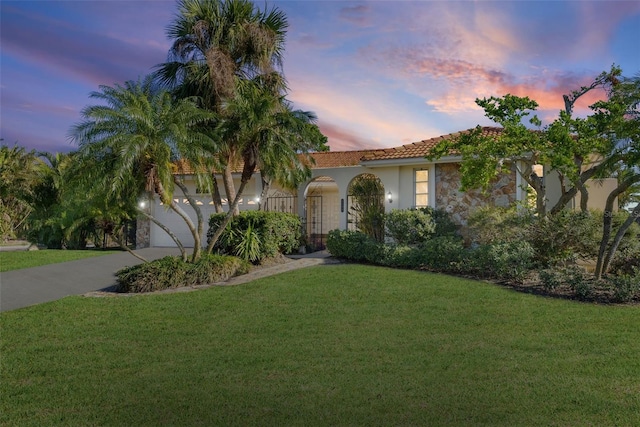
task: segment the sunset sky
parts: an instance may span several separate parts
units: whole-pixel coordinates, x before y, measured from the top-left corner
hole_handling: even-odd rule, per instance
[[[284,69],[290,88],[289,97],[297,108],[314,111],[333,151],[366,148],[392,147],[480,125],[490,124],[473,99],[509,93],[533,98],[541,104],[539,115],[548,124],[562,107],[562,95],[587,83],[614,64],[621,66],[626,76],[640,74],[640,1],[297,1],[267,2],[284,10],[289,21]],[[177,10],[175,1],[1,1],[0,136],[7,145],[17,144],[30,149],[65,152],[75,149],[68,136],[70,127],[80,120],[80,109],[94,102],[87,96],[101,85],[111,85],[145,76],[166,59],[170,43],[164,32]],[[586,102],[578,112],[585,114]],[[263,9],[265,2],[256,2]]]

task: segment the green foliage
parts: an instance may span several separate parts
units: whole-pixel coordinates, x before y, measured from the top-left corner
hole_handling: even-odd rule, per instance
[[[546,269],[539,271],[539,277],[540,281],[544,288],[548,291],[552,291],[557,289],[563,284],[563,280],[560,276],[558,269]]]
[[[627,230],[611,263],[609,273],[617,275],[632,275],[634,268],[640,266],[640,225],[636,222],[631,225]],[[616,212],[613,216],[613,226],[617,227],[627,219],[629,214],[625,212]]]
[[[460,272],[463,267],[467,252],[463,245],[462,239],[458,237],[448,236],[434,237],[420,245],[419,250],[422,256],[424,267],[434,271],[448,272],[455,273]]]
[[[525,210],[518,211],[514,208],[488,207],[479,207],[471,213],[468,219],[468,224],[469,234],[473,242],[482,245],[491,244],[497,242],[504,242],[521,241],[526,238],[526,229],[535,219],[529,211]]]
[[[589,298],[595,289],[593,278],[588,275],[582,268],[574,265],[563,267],[557,267],[553,269],[544,269],[539,272],[539,278],[544,288],[549,291],[558,291],[563,288],[567,288],[571,290],[578,299],[584,300]]]
[[[412,245],[426,241],[435,231],[436,225],[434,220],[431,215],[422,210],[408,209],[394,209],[385,215],[386,234],[394,240],[399,245]]]
[[[487,207],[479,209],[472,213],[469,219],[470,234],[475,242],[481,245],[500,243],[507,243],[528,242],[535,251],[535,260],[542,265],[557,265],[574,261],[578,258],[596,259],[602,230],[602,212],[596,211],[583,212],[567,210],[561,211],[554,215],[542,218],[536,216],[527,210],[522,210]],[[624,240],[624,244],[632,247],[637,239],[633,238],[635,230],[631,230]],[[625,213],[615,214],[614,222],[624,222]]]
[[[424,253],[416,248],[415,246],[399,245],[385,245],[383,255],[378,262],[378,264],[391,267],[398,268],[414,269],[419,268],[425,264]]]
[[[0,242],[22,236],[28,217],[34,209],[33,202],[34,190],[38,183],[38,159],[34,150],[30,151],[16,145],[11,148],[3,144],[0,148]]]
[[[536,250],[538,260],[545,265],[558,265],[562,263],[573,261],[578,258],[596,259],[602,228],[602,213],[564,210],[557,214],[538,220],[537,218],[527,225],[525,238]]]
[[[255,262],[282,254],[292,253],[298,250],[301,240],[301,219],[296,215],[287,213],[258,211],[245,211],[232,218],[214,247],[220,253],[238,255]],[[213,214],[209,220],[209,229],[206,236],[210,239],[223,221],[226,214]]]
[[[181,185],[178,175],[174,174],[178,160],[192,160],[195,165],[199,164],[203,151],[213,148],[211,138],[204,131],[204,127],[216,119],[215,115],[198,107],[194,99],[177,99],[170,93],[157,85],[150,76],[138,81],[127,81],[122,85],[100,86],[100,91],[91,92],[91,98],[99,100],[100,104],[86,107],[82,111],[83,120],[71,129],[73,140],[78,143],[81,164],[85,165],[80,174],[93,203],[88,204],[109,220],[113,219],[112,209],[130,212],[137,207],[135,197],[150,192],[156,194],[167,207],[175,211],[181,208],[173,202],[174,185]],[[190,221],[184,221],[194,240],[192,259],[198,259],[201,249],[199,229],[205,227],[198,215],[198,224],[194,226]],[[190,207],[199,213],[198,205],[192,202]],[[180,247],[183,258],[187,257],[184,247]]]
[[[235,255],[246,261],[256,262],[260,260],[261,240],[254,228],[253,224],[249,223],[246,229],[240,234],[238,243],[235,248]],[[231,234],[233,234],[235,230],[231,230]],[[237,238],[235,235],[233,239]]]
[[[360,231],[338,230],[332,230],[328,233],[327,242],[327,248],[332,255],[338,258],[342,258],[354,261],[373,263],[380,263],[384,258],[383,256],[385,251],[384,245],[380,243],[374,238]]]
[[[418,209],[433,218],[435,224],[434,237],[452,236],[451,237],[459,236],[459,227],[452,219],[450,214],[443,209],[435,209],[431,207],[423,207]]]
[[[119,270],[116,274],[118,283],[117,291],[125,293],[137,293],[150,292],[173,288],[209,284],[226,280],[235,275],[244,273],[248,271],[247,263],[235,257],[212,255],[205,255],[194,263],[185,262],[179,257],[168,256],[151,262],[145,263]]]
[[[471,250],[468,254],[469,262],[463,265],[469,265],[479,276],[485,276],[507,281],[520,282],[527,278],[535,263],[535,252],[532,246],[526,241],[518,242],[505,242],[483,245]]]
[[[633,271],[629,274],[611,277],[610,280],[613,290],[613,297],[614,301],[622,303],[625,302],[629,302],[640,294],[640,269],[637,265],[631,270]]]
[[[385,221],[384,194],[384,188],[379,178],[374,175],[368,174],[363,174],[354,178],[349,187],[349,191],[352,201],[349,207],[350,214],[358,230],[370,236],[378,241],[382,241],[384,238]]]

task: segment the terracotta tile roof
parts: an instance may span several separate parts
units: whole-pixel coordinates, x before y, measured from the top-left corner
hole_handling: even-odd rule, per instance
[[[356,150],[352,151],[336,151],[318,152],[310,153],[311,157],[316,161],[312,168],[329,168],[353,166],[359,165],[362,159],[366,156],[381,150]]]
[[[387,160],[419,158],[423,158],[428,155],[431,149],[437,145],[441,141],[455,138],[464,133],[470,132],[466,129],[465,131],[457,132],[401,146],[392,148],[374,151],[364,157],[362,161]],[[482,135],[487,136],[497,136],[502,133],[502,128],[494,127],[483,127]]]
[[[335,151],[319,152],[309,153],[316,163],[310,166],[313,169],[346,167],[359,165],[363,162],[382,160],[394,160],[403,159],[422,158],[426,157],[434,146],[441,141],[458,137],[460,134],[469,132],[469,129],[464,131],[452,133],[393,148],[345,151]],[[174,173],[181,173],[190,174],[194,172],[192,168],[186,161],[180,161],[176,163]],[[499,136],[502,132],[502,128],[494,127],[482,127],[482,134],[486,136]],[[234,167],[234,172],[242,172],[242,161]]]

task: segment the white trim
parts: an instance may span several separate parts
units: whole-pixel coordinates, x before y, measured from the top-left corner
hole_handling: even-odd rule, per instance
[[[360,165],[371,168],[380,167],[405,166],[409,166],[413,165],[420,166],[442,163],[457,163],[461,162],[462,158],[461,156],[447,156],[436,160],[430,161],[424,157],[397,159],[368,160],[361,161]]]
[[[435,187],[436,189],[435,180],[435,165],[434,163],[414,168],[412,176],[413,185],[413,189],[412,193],[413,201],[412,205],[417,208],[416,201],[416,183],[416,171],[428,171],[427,188],[427,206],[435,208]]]
[[[429,167],[429,181],[428,183],[429,187],[428,200],[429,206],[435,209],[436,207],[436,174],[435,165],[433,162]]]

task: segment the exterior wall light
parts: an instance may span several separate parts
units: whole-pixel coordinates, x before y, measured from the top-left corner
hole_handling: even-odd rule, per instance
[[[392,193],[389,191],[387,194],[388,202],[391,203],[393,202],[392,197]]]

